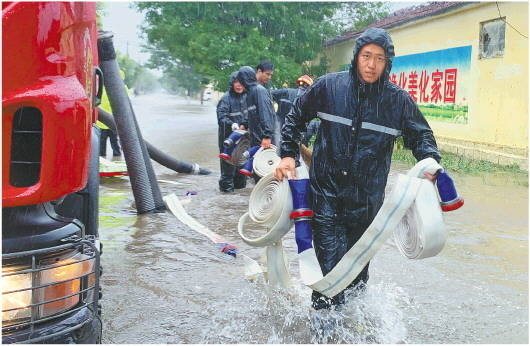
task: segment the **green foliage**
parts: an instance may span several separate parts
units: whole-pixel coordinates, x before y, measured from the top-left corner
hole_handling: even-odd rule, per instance
[[[125,77],[124,81],[126,85],[129,89],[134,89],[140,93],[147,93],[155,90],[158,88],[159,84],[156,77],[146,68],[129,57],[117,51],[117,59],[120,69],[125,73]]]
[[[163,77],[161,79],[161,84],[169,91],[177,93],[186,96],[195,96],[209,81],[197,73],[190,66],[186,66],[179,64],[174,64],[172,65],[166,65],[164,71]]]
[[[153,53],[153,62],[169,71],[177,65],[187,68],[199,76],[211,79],[214,83],[217,90],[226,90],[229,74],[240,67],[246,65],[254,67],[262,60],[270,60],[275,66],[273,81],[275,85],[291,84],[302,73],[310,73],[317,76],[326,70],[326,60],[318,67],[309,68],[304,66],[304,62],[312,60],[320,50],[324,41],[339,33],[339,27],[331,18],[344,7],[344,3],[319,2],[139,2],[134,5],[144,12],[146,24],[142,27]],[[372,11],[360,9],[374,7],[365,3],[357,3],[357,15],[364,20],[370,20],[373,16]]]
[[[133,85],[134,85],[134,89],[136,93],[143,94],[149,93],[159,89],[160,85],[158,78],[150,71],[143,67],[137,75]]]
[[[418,106],[423,115],[429,119],[432,119],[436,121],[441,121],[457,123],[465,124],[468,120],[468,106],[461,106],[453,104],[447,105],[438,106],[438,105],[429,104],[427,105],[420,105]]]
[[[106,16],[105,7],[105,3],[103,2],[96,2],[96,25],[98,30],[102,30],[103,28],[102,22],[102,18]]]
[[[341,33],[359,30],[381,18],[388,16],[390,12],[389,4],[386,2],[358,2],[354,1],[352,2],[344,2],[340,10],[337,12],[336,19],[339,25],[339,29]]]

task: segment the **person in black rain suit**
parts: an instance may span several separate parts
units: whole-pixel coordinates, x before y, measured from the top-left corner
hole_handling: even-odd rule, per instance
[[[271,146],[274,128],[274,111],[272,101],[266,88],[257,82],[255,70],[248,66],[242,66],[238,72],[237,79],[245,87],[247,96],[246,96],[248,115],[248,128],[250,135],[251,143],[251,147],[259,145],[264,148],[270,148]],[[259,177],[254,175],[255,182],[259,181]]]
[[[237,70],[230,75],[229,84],[229,90],[222,97],[218,103],[217,108],[217,116],[219,128],[218,133],[218,138],[219,150],[223,152],[223,141],[231,134],[233,130],[240,129],[246,130],[248,126],[245,88],[241,83],[236,80]],[[219,188],[221,192],[232,192],[236,189],[240,189],[246,187],[246,176],[239,173],[239,169],[222,159],[220,160],[221,176],[219,182]]]
[[[295,177],[295,159],[299,151],[300,136],[308,121],[317,116],[322,120],[314,145],[310,171],[310,183],[311,201],[314,214],[312,221],[313,242],[319,263],[324,275],[330,272],[343,256],[359,239],[373,220],[383,203],[385,187],[390,167],[394,141],[399,136],[403,136],[406,148],[410,148],[417,161],[432,156],[438,163],[441,159],[432,130],[409,94],[388,80],[394,54],[394,48],[390,35],[383,29],[369,28],[356,40],[350,71],[328,74],[316,80],[314,85],[303,95],[297,99],[286,119],[282,130],[281,161],[275,172],[276,178],[280,180],[290,174]],[[315,291],[312,295],[312,305],[316,310],[345,303],[344,291],[330,299]],[[349,287],[363,288],[368,280],[368,264]],[[427,178],[434,182],[435,176],[426,174]]]
[[[267,89],[257,82],[254,69],[249,66],[244,66],[239,69],[237,76],[237,80],[245,87],[246,93],[246,101],[248,113],[248,129],[250,133],[251,141],[251,147],[259,145],[265,148],[269,148],[271,144],[271,139],[273,134],[274,124],[274,110]]]
[[[270,91],[274,102],[278,103],[278,108],[276,113],[275,122],[275,131],[274,136],[273,143],[278,146],[280,141],[280,132],[285,120],[285,117],[290,110],[296,98],[306,91],[313,83],[313,79],[307,75],[301,75],[296,81],[298,88],[283,88]]]

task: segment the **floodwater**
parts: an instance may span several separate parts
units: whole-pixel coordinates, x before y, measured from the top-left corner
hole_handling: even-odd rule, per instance
[[[448,343],[528,343],[528,185],[526,176],[487,174],[476,176],[452,174],[465,203],[463,208],[444,215],[449,232],[446,246],[438,256],[421,260],[408,260],[400,254],[392,241],[388,241],[371,262],[369,283],[365,293],[352,299],[339,311],[310,314],[310,290],[298,282],[291,292],[268,288],[261,280],[250,282],[244,278],[242,261],[223,254],[211,241],[181,223],[170,213],[137,216],[128,178],[103,178],[101,189],[100,233],[103,245],[103,343]],[[216,233],[220,234],[250,257],[259,260],[265,250],[250,247],[241,241],[236,230],[238,218],[246,211],[252,183],[232,194],[221,194],[218,190],[219,169],[215,104],[207,101],[202,107],[197,101],[188,101],[164,94],[140,96],[132,100],[144,138],[171,156],[215,171],[208,176],[178,174],[153,162],[158,179],[174,181],[179,184],[160,183],[162,195],[174,193],[183,198],[188,190],[198,192],[185,207],[188,213]],[[296,278],[295,243],[291,231],[283,241],[291,264],[291,274]],[[404,172],[410,167],[394,162],[389,182],[394,183],[397,172]]]

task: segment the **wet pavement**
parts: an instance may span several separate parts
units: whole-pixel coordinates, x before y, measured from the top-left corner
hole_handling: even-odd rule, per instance
[[[438,256],[417,261],[405,259],[391,241],[387,242],[371,262],[369,283],[366,292],[357,298],[352,297],[342,310],[322,316],[310,314],[310,291],[297,282],[294,292],[269,289],[262,281],[250,282],[244,278],[242,261],[223,254],[206,238],[181,223],[170,213],[137,216],[128,178],[103,178],[101,189],[100,233],[103,244],[103,343],[474,343],[528,343],[528,177],[509,174],[483,174],[479,176],[452,174],[465,201],[464,208],[444,215],[449,232],[446,246]],[[261,259],[263,250],[249,247],[240,240],[236,228],[239,217],[246,211],[252,183],[232,194],[221,194],[218,190],[219,169],[215,104],[207,101],[202,107],[197,101],[188,101],[165,94],[140,96],[132,99],[144,139],[176,158],[215,171],[209,176],[178,174],[153,162],[158,178],[178,184],[160,183],[162,194],[174,193],[183,198],[188,190],[198,192],[185,207],[190,215],[255,259]],[[291,274],[296,277],[296,245],[291,231],[283,240],[291,265]],[[394,183],[397,173],[404,173],[410,167],[394,162],[389,182]]]

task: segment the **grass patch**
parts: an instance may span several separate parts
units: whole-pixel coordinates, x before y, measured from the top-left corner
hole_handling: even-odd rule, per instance
[[[467,106],[461,106],[453,105],[443,106],[423,105],[419,105],[418,107],[424,116],[430,119],[437,121],[456,123],[463,124],[467,124],[468,120],[468,110]]]
[[[441,151],[442,161],[441,163],[443,167],[449,171],[471,174],[477,174],[485,172],[490,173],[508,173],[528,175],[528,172],[521,170],[516,164],[508,165],[501,165],[482,160],[474,160],[449,152]],[[413,165],[417,162],[411,151],[405,148],[404,147],[402,138],[399,138],[395,144],[392,159]]]

